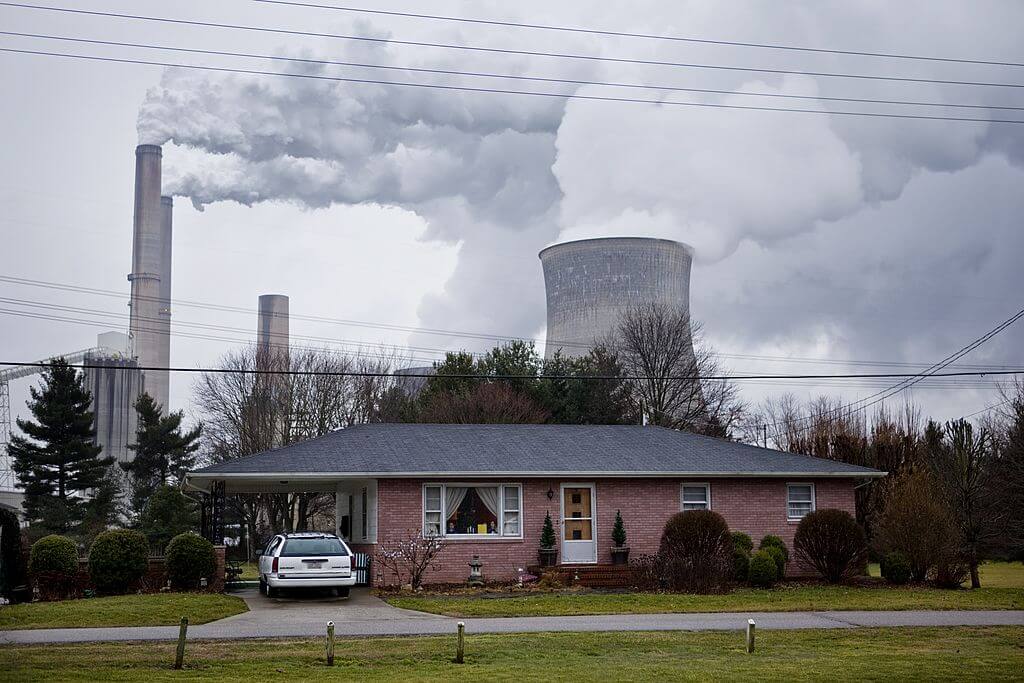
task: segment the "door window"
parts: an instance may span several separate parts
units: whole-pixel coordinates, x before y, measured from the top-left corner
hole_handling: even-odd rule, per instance
[[[591,488],[566,488],[563,493],[564,499],[564,538],[569,541],[576,540],[588,541],[593,539]]]

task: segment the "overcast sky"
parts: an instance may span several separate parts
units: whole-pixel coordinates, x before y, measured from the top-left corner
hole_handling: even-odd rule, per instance
[[[175,194],[173,298],[254,309],[260,293],[287,293],[293,314],[463,332],[544,338],[543,282],[537,251],[558,240],[605,235],[659,236],[689,242],[697,251],[691,286],[693,314],[733,372],[879,372],[927,367],[1019,311],[1024,280],[1024,125],[785,113],[464,92],[117,64],[0,53],[0,240],[4,275],[121,293],[105,296],[0,282],[0,359],[29,361],[94,345],[97,332],[127,328],[135,144],[164,144],[164,191]],[[359,78],[685,102],[1023,119],[1024,111],[871,105],[743,96],[752,92],[1024,107],[1021,88],[910,83],[559,59],[174,25],[2,7],[3,30],[303,58],[658,86],[643,90],[515,81],[154,51],[2,36],[2,47]],[[969,2],[747,2],[560,2],[377,2],[375,8],[750,42],[1020,62],[1024,4],[1012,0]],[[658,61],[1024,84],[1024,68],[818,54],[495,27],[268,5],[245,0],[191,1],[51,0],[51,5],[327,33]],[[204,367],[254,334],[255,315],[175,307],[172,364]],[[411,360],[428,362],[444,349],[485,349],[481,339],[292,320],[297,342],[412,345]],[[998,400],[991,379],[914,389],[913,399],[942,420],[975,411]],[[791,382],[741,385],[747,399],[790,390],[803,397],[826,392],[851,400],[878,390],[868,384]],[[962,362],[978,365],[1021,365],[1023,323],[995,338]],[[173,376],[172,407],[190,409],[191,378]],[[29,381],[12,384],[12,408],[23,415]],[[734,94],[671,93],[666,87],[714,89]]]

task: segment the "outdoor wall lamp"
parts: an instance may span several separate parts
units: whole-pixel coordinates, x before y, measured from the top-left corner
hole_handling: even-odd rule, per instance
[[[554,493],[550,486],[546,494],[548,499],[552,500],[554,496]]]

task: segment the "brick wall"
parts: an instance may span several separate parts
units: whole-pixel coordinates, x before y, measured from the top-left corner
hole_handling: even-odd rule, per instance
[[[518,568],[536,564],[540,533],[545,513],[550,512],[558,532],[561,479],[530,479],[510,482],[523,486],[522,523],[523,539],[484,538],[451,540],[440,561],[441,567],[427,574],[426,583],[462,583],[469,575],[468,563],[475,554],[481,556],[485,580],[514,580]],[[596,534],[599,563],[611,563],[611,533],[616,511],[621,510],[632,556],[656,552],[665,520],[680,510],[680,486],[684,479],[596,479]],[[720,479],[710,481],[712,509],[722,515],[732,530],[748,533],[756,542],[767,533],[781,536],[791,550],[797,523],[787,520],[785,479]],[[397,538],[422,527],[422,479],[381,479],[378,485],[378,519],[379,539]],[[854,479],[800,479],[815,483],[816,509],[839,508],[854,513]],[[373,554],[375,546],[368,544],[353,544],[353,551]],[[807,575],[809,571],[793,563],[788,572],[790,576]],[[394,577],[384,577],[377,566],[374,573],[374,582],[394,582]],[[552,500],[547,497],[548,489],[554,493]]]

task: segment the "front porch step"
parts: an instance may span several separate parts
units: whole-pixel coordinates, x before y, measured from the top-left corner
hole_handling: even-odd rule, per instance
[[[532,573],[539,576],[544,573],[551,573],[557,575],[562,582],[568,585],[577,585],[593,588],[627,588],[633,585],[633,569],[627,565],[595,564],[564,564],[553,567],[543,568],[539,566],[532,566],[527,569]]]

